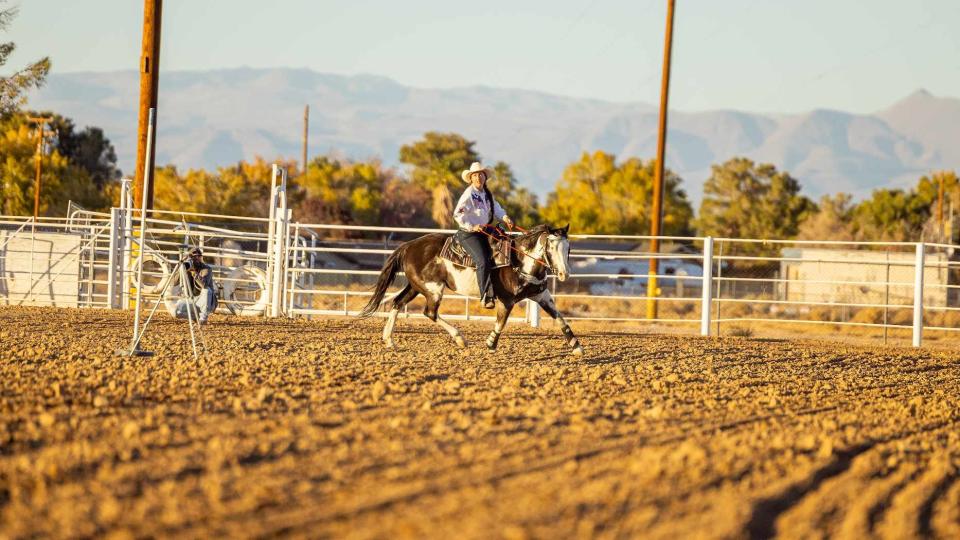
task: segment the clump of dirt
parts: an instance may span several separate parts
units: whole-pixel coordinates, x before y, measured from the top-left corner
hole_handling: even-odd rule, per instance
[[[383,321],[254,319],[215,316],[204,333],[210,356],[194,362],[186,323],[163,317],[152,325],[143,347],[158,353],[153,358],[118,358],[112,352],[129,341],[129,312],[0,307],[0,536],[255,536],[281,534],[319,536],[569,537],[574,536],[659,537],[957,537],[960,533],[960,353],[752,339],[684,337],[621,332],[573,323],[587,351],[583,357],[571,356],[557,328],[507,327],[498,352],[487,352],[483,344],[490,324],[456,322],[470,342],[467,350],[456,349],[448,334],[426,321],[400,320],[395,335],[398,351],[386,351],[378,340]]]

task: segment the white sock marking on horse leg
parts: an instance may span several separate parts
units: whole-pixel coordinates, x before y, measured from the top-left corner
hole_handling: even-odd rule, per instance
[[[488,337],[486,341],[488,348],[492,349],[496,348],[498,341],[504,325],[498,320],[495,324],[494,330],[492,330]]]
[[[465,347],[466,345],[465,341],[460,332],[457,328],[450,324],[438,315],[436,322],[453,337],[459,347]]]
[[[394,327],[399,311],[398,309],[392,309],[384,328],[383,333],[383,341],[389,349],[395,347],[392,337]]]
[[[562,316],[558,314],[557,319],[560,323],[562,332],[567,339],[567,344],[573,348],[573,353],[577,355],[583,355],[583,349],[579,342],[577,337],[573,334],[572,330]]]

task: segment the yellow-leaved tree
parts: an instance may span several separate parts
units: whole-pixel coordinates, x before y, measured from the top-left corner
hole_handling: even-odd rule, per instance
[[[6,215],[33,215],[37,138],[37,129],[27,121],[26,114],[15,113],[7,116],[0,122],[0,211]],[[39,213],[43,215],[65,215],[69,200],[91,209],[102,209],[110,206],[109,193],[98,188],[87,170],[72,163],[68,156],[63,154],[57,144],[48,144],[48,150],[42,157],[42,168]]]
[[[220,167],[214,172],[193,168],[182,175],[173,164],[157,168],[155,173],[154,204],[155,209],[242,216],[265,217],[269,214],[269,204],[272,169],[272,164],[257,156],[252,162],[241,161],[235,166]],[[288,190],[291,207],[296,201],[297,194],[291,181]],[[283,162],[280,164],[293,170],[293,162]]]
[[[325,155],[312,159],[308,166],[306,173],[296,178],[296,182],[303,195],[303,199],[297,210],[296,219],[312,223],[332,223],[377,225],[380,221],[381,208],[385,185],[393,179],[393,173],[381,165],[379,161],[359,162],[334,159]]]
[[[452,216],[453,207],[465,185],[460,175],[462,171],[468,169],[472,162],[480,161],[480,157],[474,148],[475,143],[456,133],[427,132],[419,141],[400,147],[400,162],[410,166],[411,181],[431,193],[431,214],[436,224],[442,227],[451,227],[454,223]]]
[[[579,160],[567,166],[543,210],[544,218],[556,225],[570,224],[571,230],[582,234],[624,234],[649,235],[653,186],[655,171],[655,160],[644,161],[638,158],[630,158],[617,165],[615,155],[597,151],[591,154],[584,152]],[[691,232],[692,209],[684,191],[679,188],[682,179],[667,169],[664,181],[662,235],[685,235]]]

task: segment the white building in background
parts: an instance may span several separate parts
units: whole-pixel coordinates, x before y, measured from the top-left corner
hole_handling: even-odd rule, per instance
[[[37,232],[31,235],[29,229],[25,233],[17,235],[8,230],[0,230],[0,305],[33,305],[67,307],[79,307],[82,247],[80,234],[66,233]]]
[[[780,291],[782,300],[804,302],[912,305],[913,301],[916,257],[914,252],[897,252],[812,248],[792,248],[783,250],[780,275],[783,280]],[[946,254],[941,252],[925,254],[923,300],[925,306],[946,306],[948,301],[948,285],[950,281]]]

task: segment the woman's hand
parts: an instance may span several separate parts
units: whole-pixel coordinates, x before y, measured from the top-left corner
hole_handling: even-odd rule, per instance
[[[505,216],[502,221],[510,228],[512,229],[514,228],[514,224],[512,219],[507,216]]]
[[[484,226],[482,225],[476,225],[471,229],[473,233],[474,232],[482,232],[484,228]]]

